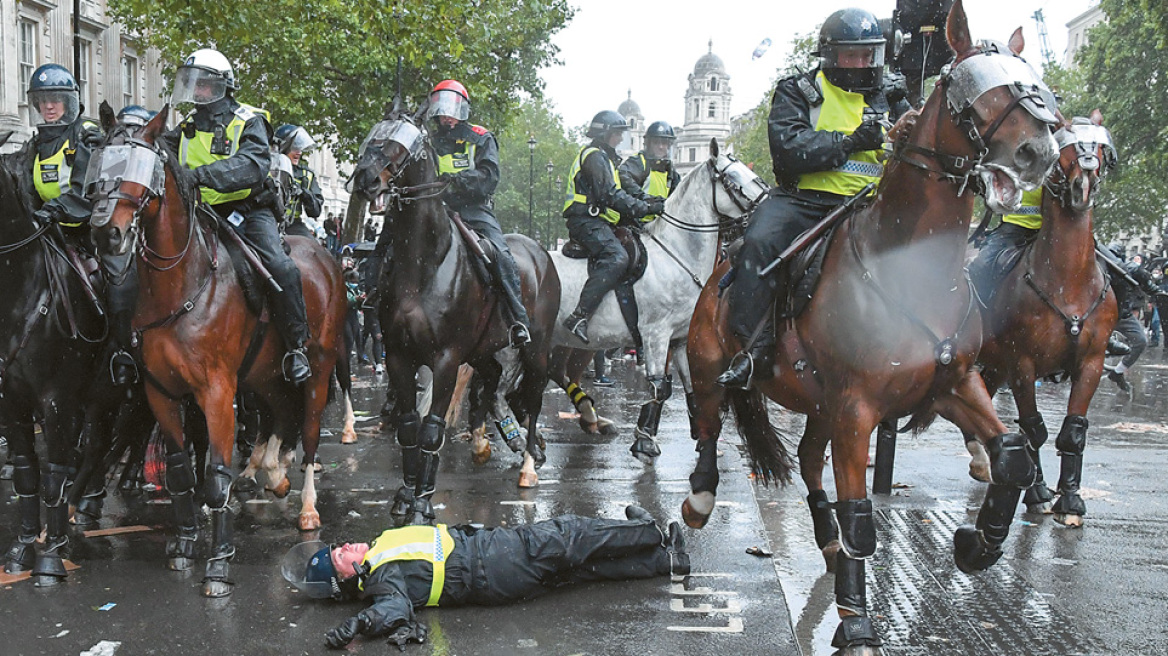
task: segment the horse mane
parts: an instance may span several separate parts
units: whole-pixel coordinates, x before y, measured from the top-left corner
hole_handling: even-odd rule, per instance
[[[36,193],[31,182],[31,178],[20,173],[25,170],[31,170],[31,141],[25,147],[18,151],[0,156],[0,213],[6,216],[10,214],[18,214],[20,219],[25,219],[32,216],[35,211],[32,200]]]

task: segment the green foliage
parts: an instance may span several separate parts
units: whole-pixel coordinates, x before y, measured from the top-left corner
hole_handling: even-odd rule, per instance
[[[552,111],[545,101],[538,99],[526,99],[512,112],[510,124],[496,133],[500,149],[500,183],[495,194],[495,213],[505,232],[520,232],[535,237],[544,245],[554,244],[555,237],[567,237],[562,211],[566,178],[573,159],[579,149],[578,144],[567,136],[561,117]],[[532,232],[528,230],[529,190],[532,207]],[[527,141],[532,135],[536,141],[533,155]],[[547,168],[549,161],[554,166],[550,176]]]
[[[1168,6],[1161,0],[1102,0],[1100,6],[1109,19],[1090,30],[1088,43],[1077,55],[1078,72],[1056,71],[1047,78],[1065,85],[1061,91],[1066,99],[1062,105],[1064,116],[1085,115],[1093,108],[1100,108],[1119,152],[1119,166],[1106,180],[1097,203],[1096,224],[1103,235],[1114,236],[1120,231],[1141,232],[1150,229],[1162,230],[1168,210],[1168,181],[1163,173],[1168,163],[1168,69],[1165,58],[1158,55],[1168,43]]]
[[[238,94],[241,100],[270,110],[277,124],[287,122],[304,125],[310,132],[336,144],[339,159],[348,159],[394,95],[397,60],[403,58],[401,81],[404,99],[414,107],[438,80],[455,77],[469,88],[475,120],[498,130],[505,126],[519,94],[537,96],[543,91],[538,69],[553,62],[557,51],[549,38],[567,24],[574,12],[566,0],[445,0],[436,3],[411,0],[267,0],[263,2],[226,2],[202,0],[110,0],[110,11],[145,46],[157,47],[172,65],[200,47],[216,47],[232,61],[243,88]]]
[[[767,121],[770,112],[772,91],[768,91],[754,108],[740,118],[730,139],[736,157],[752,168],[763,180],[772,185],[776,182],[770,153]],[[776,71],[776,81],[801,72],[809,71],[817,65],[817,58],[811,55],[816,45],[819,28],[814,31],[794,38],[791,43],[791,51],[787,56],[783,66]]]

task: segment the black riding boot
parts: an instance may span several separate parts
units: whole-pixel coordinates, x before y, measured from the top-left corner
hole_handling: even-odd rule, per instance
[[[750,348],[735,355],[728,369],[715,380],[718,384],[728,388],[748,389],[753,380],[766,380],[772,378],[775,355],[775,332],[773,315],[766,318],[766,324]],[[749,337],[738,336],[744,344],[749,341]]]
[[[529,320],[522,298],[521,286],[516,265],[513,258],[501,252],[497,251],[495,260],[492,268],[503,297],[507,313],[512,324],[510,328],[510,344],[512,348],[518,348],[532,341],[528,330]]]
[[[136,362],[131,354],[131,323],[135,310],[138,292],[138,284],[134,259],[131,257],[129,268],[123,272],[116,271],[116,265],[103,261],[108,281],[106,294],[109,316],[110,335],[109,340],[112,353],[109,363],[110,376],[115,385],[124,386],[137,382],[138,374]]]

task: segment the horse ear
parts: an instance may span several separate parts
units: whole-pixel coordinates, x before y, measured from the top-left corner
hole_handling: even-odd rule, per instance
[[[144,127],[142,134],[143,138],[150,143],[155,143],[165,129],[167,117],[170,109],[170,104],[166,103],[158,112]]]
[[[1022,27],[1020,25],[1011,36],[1008,42],[1008,47],[1013,54],[1020,55],[1024,48],[1025,44]]]
[[[1092,110],[1089,116],[1089,118],[1094,125],[1102,126],[1104,118],[1099,108],[1095,108],[1097,109]]]
[[[112,108],[107,101],[103,100],[99,108],[99,118],[102,129],[107,135],[116,127],[117,123],[116,116]]]
[[[969,30],[968,23],[962,0],[955,0],[947,18],[946,31],[947,40],[951,48],[959,57],[973,49],[973,42]]]
[[[711,138],[709,149],[710,149],[710,156],[711,160],[717,159],[719,155],[719,146],[716,138]]]

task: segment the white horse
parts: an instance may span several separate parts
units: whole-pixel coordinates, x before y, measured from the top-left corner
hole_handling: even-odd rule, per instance
[[[638,326],[643,340],[644,373],[649,385],[650,400],[642,406],[631,452],[648,465],[661,453],[655,441],[663,402],[672,394],[672,374],[668,373],[671,352],[688,400],[692,391],[685,349],[691,317],[703,285],[713,270],[718,257],[720,229],[743,223],[751,210],[770,188],[744,164],[719,152],[716,140],[711,139],[709,159],[688,173],[665,203],[665,213],[644,228],[643,236],[648,262],[644,276],[633,285],[639,312]],[[586,352],[628,346],[633,342],[614,293],[607,294],[589,322],[587,346],[562,326],[563,322],[575,307],[587,277],[587,260],[567,258],[560,252],[551,253],[560,278],[563,290],[552,344]],[[588,432],[609,432],[612,423],[596,414],[593,400],[578,388],[582,365],[569,372],[567,355],[561,350],[562,363],[553,364],[552,378],[564,389],[580,413],[580,425]]]

